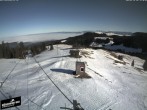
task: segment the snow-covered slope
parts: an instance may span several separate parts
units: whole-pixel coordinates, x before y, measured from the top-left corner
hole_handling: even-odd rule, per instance
[[[85,49],[81,51],[87,51],[90,53],[89,56],[83,56],[79,59],[72,58],[68,57],[71,46],[65,45],[58,45],[58,50],[56,45],[55,50],[51,51],[46,51],[36,56],[35,57],[45,71],[61,90],[67,95],[70,100],[77,100],[85,110],[147,110],[147,72],[143,71],[142,66],[144,62],[142,59],[123,54],[126,65],[118,63],[114,63],[115,58],[107,51],[100,50]],[[22,58],[19,63],[3,85],[0,90],[6,97],[10,97],[22,96],[22,105],[17,107],[21,110],[58,110],[62,107],[68,107],[72,107],[68,100],[64,97],[45,75],[33,58],[28,58],[24,60]],[[0,82],[4,81],[4,80],[8,74],[14,66],[20,59],[0,59]],[[86,62],[86,72],[93,78],[87,79],[82,79],[74,78],[72,73],[75,69],[75,61],[82,61]],[[132,60],[136,61],[134,67],[130,66]],[[0,100],[6,99],[0,92]],[[15,110],[16,108],[10,109]]]

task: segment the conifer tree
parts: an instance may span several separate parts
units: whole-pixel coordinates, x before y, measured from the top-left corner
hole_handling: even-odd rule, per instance
[[[52,43],[50,46],[50,50],[53,50],[54,48]]]

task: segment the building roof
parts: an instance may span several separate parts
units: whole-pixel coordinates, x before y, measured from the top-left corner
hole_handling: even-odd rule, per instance
[[[76,64],[80,64],[84,65],[86,63],[82,62],[78,62],[77,60]]]

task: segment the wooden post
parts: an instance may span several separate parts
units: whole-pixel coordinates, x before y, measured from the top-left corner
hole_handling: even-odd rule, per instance
[[[73,110],[84,110],[84,109],[80,107],[80,103],[77,103],[77,100],[73,100]]]
[[[77,100],[73,100],[73,109],[69,108],[68,109],[65,104],[65,107],[59,107],[61,108],[59,109],[64,109],[67,110],[65,109],[70,110],[83,110],[85,109],[81,108],[80,103],[77,103]]]
[[[77,106],[78,104],[76,100],[73,100],[73,109],[75,110],[79,110]]]

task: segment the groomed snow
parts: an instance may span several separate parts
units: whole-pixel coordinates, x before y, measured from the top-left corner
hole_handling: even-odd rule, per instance
[[[114,60],[108,51],[100,50],[85,49],[85,51],[89,51],[90,54],[88,58],[83,56],[79,59],[72,58],[68,57],[71,46],[67,45],[58,45],[58,50],[56,45],[55,48],[52,52],[47,50],[36,56],[35,57],[40,64],[46,72],[61,90],[67,95],[70,100],[77,100],[85,110],[143,110],[147,110],[147,72],[144,71],[142,67],[144,60],[139,58],[123,54],[124,56],[124,61],[127,62],[126,65],[120,64],[114,64]],[[15,69],[8,78],[8,79],[0,89],[8,98],[9,96],[14,97],[21,96],[22,100],[22,105],[17,107],[21,110],[60,110],[60,107],[68,107],[73,107],[68,101],[57,89],[46,76],[39,67],[33,58],[28,58],[24,60],[22,59]],[[19,60],[20,59],[0,59],[0,82],[4,81],[4,80],[10,71]],[[82,61],[86,62],[86,72],[93,78],[89,79],[78,79],[73,77],[72,73],[75,69],[75,61]],[[130,65],[133,59],[135,62],[135,66],[131,67]],[[5,99],[0,92],[0,100]],[[9,110],[14,110],[17,108],[6,109]]]

